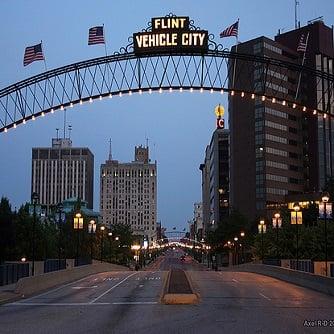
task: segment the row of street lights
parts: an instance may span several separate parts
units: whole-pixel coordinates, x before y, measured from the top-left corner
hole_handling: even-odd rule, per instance
[[[235,256],[234,263],[239,264],[238,243],[238,241],[240,242],[239,245],[241,249],[241,260],[242,264],[245,260],[244,257],[244,248],[243,241],[239,241],[239,237],[237,236],[235,236],[233,240],[234,240],[234,243],[230,242],[232,241],[227,241],[227,246],[230,248],[234,246],[235,248]],[[245,232],[243,231],[240,232],[240,237],[243,238],[245,237]]]
[[[79,244],[79,230],[83,230],[83,219],[81,215],[81,213],[76,213],[76,214],[73,220],[73,228],[78,231],[77,236],[76,259],[78,262]],[[90,256],[92,260],[93,258],[93,236],[96,232],[96,228],[97,224],[96,224],[95,220],[91,220],[88,224],[88,232],[90,235]],[[104,225],[100,226],[101,237],[100,248],[100,260],[101,264],[103,262],[104,246],[104,232],[106,228]],[[110,230],[108,233],[109,240],[110,256],[110,263],[111,261],[112,239],[113,234]],[[119,241],[119,236],[115,236],[115,241]]]
[[[296,201],[293,205],[293,210],[295,213],[295,220],[291,215],[291,224],[296,224],[296,263],[297,271],[299,268],[299,230],[298,225],[302,224],[302,218],[298,219],[298,213],[301,209],[300,204]],[[328,192],[324,192],[321,199],[324,204],[324,219],[325,241],[325,265],[326,277],[328,274],[328,253],[327,230],[327,210],[326,206],[329,201],[329,196]],[[279,248],[278,231],[282,226],[282,219],[279,213],[275,213],[273,219],[272,217],[273,228],[276,229],[276,255],[278,260],[280,259],[279,254]],[[263,234],[266,233],[266,226],[265,222],[262,218],[258,225],[258,230],[261,235],[261,258],[263,261],[264,257]]]

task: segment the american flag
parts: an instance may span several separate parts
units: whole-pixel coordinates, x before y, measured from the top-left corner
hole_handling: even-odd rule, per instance
[[[238,32],[239,20],[233,24],[220,33],[220,37],[223,38],[223,37],[238,36]]]
[[[306,52],[308,41],[309,32],[307,35],[303,34],[301,35],[298,46],[297,47],[297,52]]]
[[[105,44],[104,35],[104,31],[103,26],[97,26],[89,29],[89,32],[88,45],[101,44]]]
[[[44,57],[42,49],[42,43],[39,43],[39,44],[32,46],[26,47],[24,55],[23,65],[26,66],[35,61],[44,60]]]

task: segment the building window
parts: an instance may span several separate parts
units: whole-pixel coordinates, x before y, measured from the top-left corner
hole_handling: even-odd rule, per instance
[[[267,193],[277,195],[287,195],[288,193],[289,192],[285,189],[273,188],[267,188],[266,191],[267,189]]]
[[[273,161],[267,160],[266,162],[266,166],[274,168],[286,170],[288,169],[288,165],[286,164]]]
[[[287,144],[288,142],[287,138],[285,138],[269,134],[266,133],[265,137],[266,139],[271,141],[280,143]]]
[[[266,174],[266,179],[269,180],[273,181],[286,183],[288,182],[288,178],[284,176],[275,175],[271,174]]]
[[[265,123],[266,126],[269,127],[283,131],[287,131],[287,126],[281,124],[266,120]]]
[[[281,156],[286,157],[288,156],[288,152],[286,151],[281,150],[270,147],[266,147],[266,152],[271,154]]]

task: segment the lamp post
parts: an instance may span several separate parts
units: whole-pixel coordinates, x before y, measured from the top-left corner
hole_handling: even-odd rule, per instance
[[[135,268],[136,272],[139,268],[139,251],[141,247],[140,245],[136,244],[135,245],[131,245],[131,251],[132,249],[135,253],[135,254],[134,258],[136,263],[135,266]]]
[[[32,276],[34,276],[35,270],[35,241],[36,219],[36,204],[38,203],[39,197],[38,193],[34,192],[34,194],[33,192],[31,198],[33,205],[33,225],[32,248]]]
[[[242,242],[241,245],[242,259],[241,258],[243,264],[245,262],[244,255],[244,242]],[[243,232],[240,232],[241,239],[242,238],[246,237],[245,236],[245,232],[241,231]]]
[[[112,260],[111,262],[112,254],[112,234],[113,236],[112,232],[108,232],[109,242],[109,261],[111,264]]]
[[[103,260],[103,241],[105,226],[101,226],[100,228],[101,234],[101,240],[100,255],[100,261],[102,264]]]
[[[239,259],[238,258],[238,247],[237,240],[238,242],[238,237],[234,237],[235,245],[235,264],[238,264],[239,260],[238,262]]]
[[[88,232],[90,235],[90,253],[91,261],[93,261],[93,236],[96,232],[96,224],[95,220],[90,220],[89,224],[88,225]]]
[[[263,239],[263,235],[266,231],[266,225],[264,220],[262,219],[261,219],[259,224],[258,225],[258,230],[260,234],[261,232],[261,258],[262,262],[264,258],[264,250]]]
[[[279,261],[279,246],[278,241],[279,235],[278,231],[282,224],[282,220],[279,213],[275,213],[273,219],[272,218],[273,228],[277,229],[276,230],[276,257]]]
[[[293,205],[293,210],[295,211],[296,227],[296,258],[297,270],[299,270],[299,254],[298,250],[299,246],[299,241],[298,224],[298,211],[300,211],[300,206],[298,202],[295,202]]]
[[[329,196],[328,192],[324,192],[322,196],[322,201],[324,204],[324,218],[325,236],[325,260],[326,274],[327,277],[328,273],[328,268],[327,270],[328,264],[327,266],[328,259],[327,234],[327,214],[326,205],[329,200]]]
[[[77,232],[76,250],[76,264],[78,267],[79,249],[79,231],[83,229],[83,220],[82,216],[80,212],[79,212],[77,213],[76,213],[74,218],[73,221],[73,227]]]
[[[58,223],[58,270],[60,270],[61,250],[61,232],[62,214],[63,207],[62,203],[60,203],[57,205]]]

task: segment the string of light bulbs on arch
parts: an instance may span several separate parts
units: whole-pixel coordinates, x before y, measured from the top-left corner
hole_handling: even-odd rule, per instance
[[[45,117],[46,114],[53,114],[57,111],[62,111],[66,108],[72,108],[76,105],[82,105],[85,103],[91,103],[96,100],[102,100],[105,98],[121,97],[125,95],[131,96],[131,95],[136,93],[140,95],[144,93],[152,94],[154,92],[162,93],[165,92],[188,92],[192,93],[196,91],[201,93],[205,92],[214,93],[227,94],[235,98],[242,98],[254,100],[259,99],[263,102],[267,102],[302,111],[302,112],[314,115],[322,115],[324,119],[333,117],[333,115],[318,109],[311,109],[306,106],[293,101],[281,99],[276,97],[241,90],[222,88],[214,88],[195,86],[188,86],[184,87],[174,86],[168,87],[140,88],[124,90],[113,92],[109,92],[84,98],[61,104],[26,117],[10,124],[0,129],[0,133],[3,132],[7,133],[9,130],[17,128],[18,125],[25,124],[29,121],[35,121],[37,117]]]

